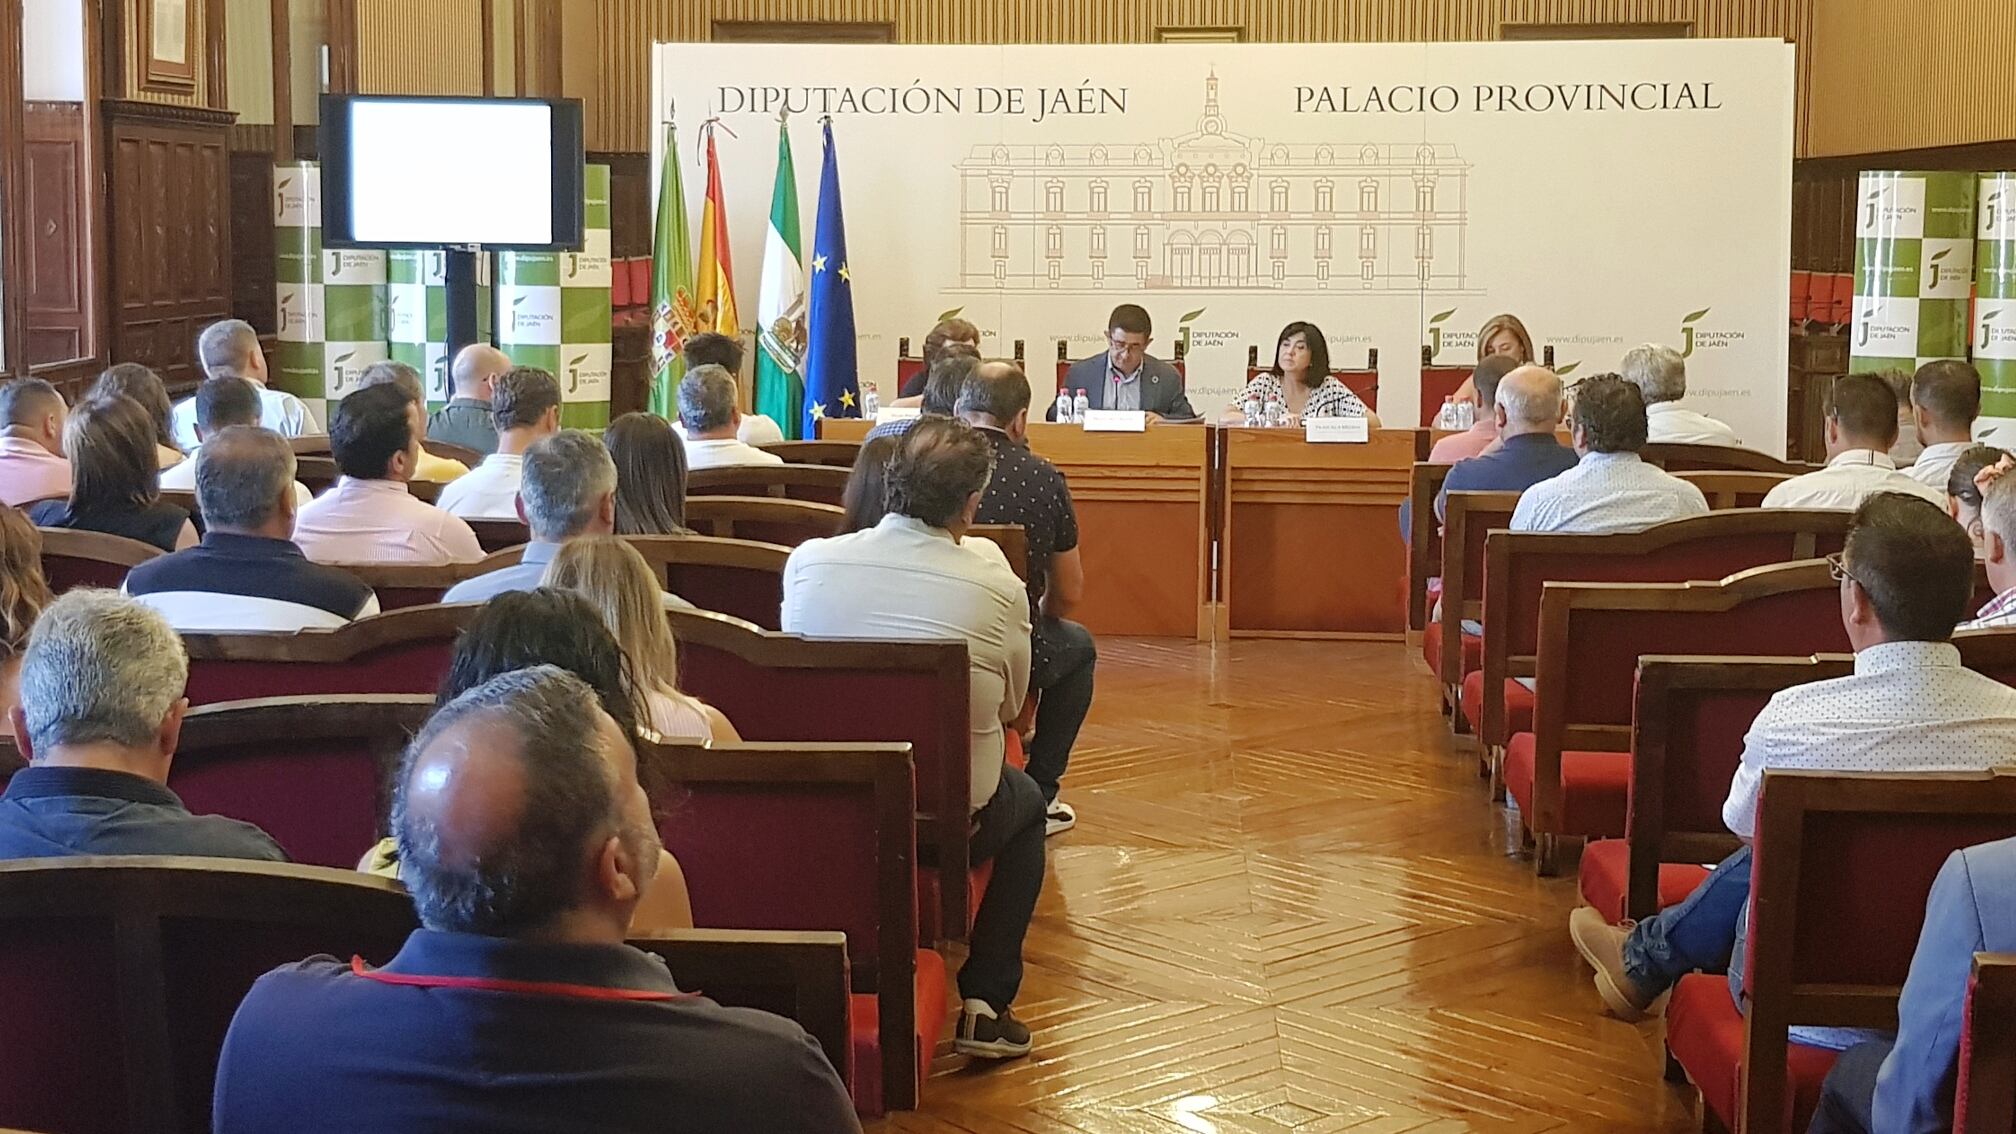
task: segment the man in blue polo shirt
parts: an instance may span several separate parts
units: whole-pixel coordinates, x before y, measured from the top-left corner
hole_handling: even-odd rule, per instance
[[[297,500],[293,492],[295,459],[288,443],[276,433],[255,426],[227,427],[208,439],[194,455],[197,500],[208,529],[198,546],[147,561],[129,572],[123,590],[163,615],[180,632],[285,631],[336,627],[380,611],[372,589],[346,571],[309,561],[292,539]]]
[[[259,978],[238,1009],[220,1055],[213,1110],[216,1134],[245,1132],[675,1130],[696,1133],[830,1134],[860,1130],[846,1091],[816,1043],[795,1022],[757,1010],[725,1008],[676,987],[661,961],[624,943],[633,911],[658,866],[660,846],[631,743],[584,683],[552,666],[503,674],[457,698],[433,717],[410,747],[396,788],[391,821],[402,869],[423,925],[382,970],[325,955],[282,967]]]
[[[286,861],[282,848],[254,826],[224,817],[192,815],[165,783],[188,702],[183,696],[189,665],[180,639],[159,615],[111,591],[87,589],[67,592],[42,613],[30,636],[20,670],[20,704],[9,712],[14,740],[30,765],[14,774],[0,798],[0,858],[38,858],[80,855],[183,855]]]

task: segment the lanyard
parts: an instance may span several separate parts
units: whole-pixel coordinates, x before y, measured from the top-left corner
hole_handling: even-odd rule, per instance
[[[353,955],[351,968],[354,975],[389,985],[428,988],[470,989],[586,1000],[631,1001],[672,1001],[696,999],[702,994],[607,987],[556,982],[527,981],[493,978],[442,976],[393,973],[368,968],[360,956]]]

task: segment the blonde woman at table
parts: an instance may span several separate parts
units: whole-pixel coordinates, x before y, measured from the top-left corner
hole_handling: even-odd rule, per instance
[[[1477,336],[1477,354],[1479,363],[1494,355],[1507,355],[1520,365],[1530,364],[1536,359],[1531,338],[1522,321],[1515,315],[1506,313],[1494,316],[1481,327]],[[1476,388],[1472,379],[1466,378],[1453,395],[1456,402],[1474,404],[1478,401]]]
[[[1244,422],[1244,406],[1248,400],[1280,401],[1291,424],[1312,418],[1367,417],[1370,428],[1380,428],[1379,417],[1331,373],[1326,341],[1321,331],[1311,323],[1297,321],[1285,326],[1278,339],[1274,366],[1253,377],[1242,393],[1221,415],[1221,423],[1235,425]]]

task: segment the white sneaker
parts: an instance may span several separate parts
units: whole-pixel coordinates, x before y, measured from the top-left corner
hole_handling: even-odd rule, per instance
[[[1055,799],[1048,804],[1046,812],[1046,837],[1057,835],[1074,827],[1078,819],[1074,808],[1060,799]]]

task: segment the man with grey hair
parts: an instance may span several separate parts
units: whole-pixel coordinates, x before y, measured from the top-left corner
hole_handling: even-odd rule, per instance
[[[519,563],[459,582],[442,597],[444,602],[480,602],[506,592],[535,589],[563,543],[578,537],[613,534],[617,475],[613,461],[600,439],[584,430],[568,429],[534,443],[522,457],[522,477],[516,496],[515,511],[531,532]]]
[[[123,590],[163,615],[180,632],[286,631],[338,627],[380,611],[372,589],[346,571],[309,561],[292,539],[297,503],[294,494],[295,458],[285,438],[256,426],[236,425],[210,436],[194,457],[197,500],[207,526],[200,545],[144,562],[128,573]]]
[[[269,367],[256,331],[243,320],[227,319],[208,325],[197,341],[197,356],[206,376],[236,375],[247,379],[257,385],[261,402],[260,423],[288,437],[322,434],[323,428],[306,404],[293,394],[269,388]],[[178,403],[171,409],[170,428],[173,442],[187,453],[201,444],[196,431],[196,405],[193,396]]]
[[[214,1129],[221,1134],[258,1131],[461,1130],[680,1130],[703,1134],[749,1131],[828,1134],[860,1131],[848,1093],[814,1039],[782,1015],[722,1006],[676,987],[661,960],[626,943],[632,916],[658,869],[660,842],[632,743],[581,680],[549,665],[499,675],[457,697],[433,717],[410,746],[395,786],[391,820],[403,881],[413,895],[421,926],[382,970],[324,955],[281,967],[259,978],[238,1008],[220,1055],[214,1094]]]
[[[512,360],[500,350],[488,344],[476,343],[465,347],[457,353],[450,368],[452,395],[444,406],[428,417],[427,438],[467,448],[486,456],[496,451],[499,438],[493,418],[493,397],[495,380],[512,369]]]
[[[491,414],[498,433],[498,447],[475,468],[443,489],[437,501],[438,508],[466,519],[514,519],[525,453],[535,443],[558,432],[563,394],[555,377],[541,368],[520,366],[495,379]]]
[[[20,669],[20,703],[8,713],[15,744],[30,765],[14,774],[0,800],[0,859],[84,855],[182,855],[287,861],[281,847],[256,827],[229,818],[192,815],[165,785],[188,703],[184,695],[189,664],[179,636],[158,614],[109,590],[81,589],[68,592],[43,611],[30,635]]]
[[[1740,446],[1741,441],[1730,427],[1720,421],[1680,406],[1687,389],[1684,357],[1677,351],[1664,345],[1644,344],[1626,353],[1620,364],[1620,375],[1639,389],[1646,408],[1648,443],[1673,443]]]
[[[1492,415],[1498,442],[1495,450],[1454,463],[1434,506],[1438,520],[1446,515],[1447,493],[1453,491],[1521,491],[1564,472],[1578,463],[1574,450],[1560,444],[1556,434],[1564,404],[1561,380],[1550,370],[1533,364],[1517,368],[1496,382]]]
[[[782,458],[747,444],[737,438],[742,420],[735,379],[723,366],[708,364],[694,367],[680,382],[677,389],[678,412],[685,439],[689,469],[751,465],[782,464]]]

